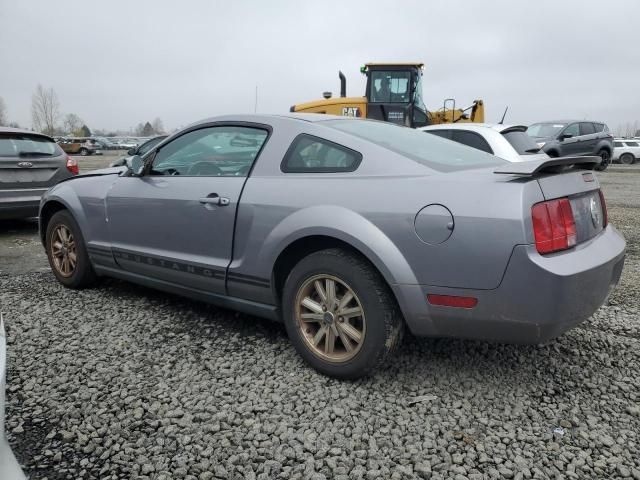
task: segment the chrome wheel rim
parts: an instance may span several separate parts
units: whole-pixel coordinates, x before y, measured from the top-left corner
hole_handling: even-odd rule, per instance
[[[75,240],[71,231],[67,226],[61,224],[55,227],[52,234],[50,249],[52,263],[58,274],[64,277],[71,277],[75,271],[77,263],[77,254]]]
[[[307,279],[298,290],[295,300],[295,315],[297,326],[306,345],[313,354],[325,360],[338,363],[345,362],[353,358],[361,350],[366,332],[365,314],[361,303],[355,292],[347,283],[332,275],[321,274],[313,276]]]

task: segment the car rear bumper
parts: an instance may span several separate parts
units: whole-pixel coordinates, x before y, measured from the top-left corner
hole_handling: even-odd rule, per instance
[[[552,339],[589,318],[605,301],[620,278],[624,262],[626,242],[613,226],[608,226],[601,234],[571,250],[546,256],[539,255],[533,245],[522,245],[515,247],[499,287],[491,290],[456,289],[421,285],[395,285],[394,290],[404,313],[409,328],[415,335],[457,337],[499,341],[513,343],[539,343]],[[426,294],[433,294],[475,297],[479,301],[474,308],[458,308],[427,305]]]
[[[47,188],[41,188],[37,189],[26,189],[0,190],[0,219],[34,217],[38,215],[39,206],[41,197],[47,190]]]

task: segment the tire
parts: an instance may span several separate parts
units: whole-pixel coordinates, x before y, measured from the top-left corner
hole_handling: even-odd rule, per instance
[[[74,289],[83,289],[91,286],[96,283],[97,278],[90,261],[81,231],[72,215],[66,210],[62,210],[55,213],[50,220],[47,226],[45,239],[46,251],[51,268],[58,281],[66,287]],[[73,257],[71,253],[75,253],[75,265],[73,265]],[[67,258],[64,262],[65,253]],[[63,244],[61,248],[57,246]],[[67,236],[67,242],[64,241]]]
[[[81,148],[79,152],[81,156],[85,156],[89,155],[89,151],[85,148]]]
[[[608,167],[611,162],[611,156],[608,150],[604,149],[601,149],[598,154],[601,158],[601,162],[597,165],[596,164],[595,170],[602,171],[603,171]]]
[[[301,260],[291,271],[285,283],[282,300],[284,320],[289,338],[298,352],[308,364],[325,375],[342,379],[355,379],[371,374],[392,354],[401,342],[404,331],[404,321],[391,291],[381,275],[360,255],[341,249],[328,249],[313,253]],[[323,309],[328,307],[328,311],[317,310],[324,305],[316,283],[317,279],[327,298],[331,297],[329,280],[334,282],[335,302],[346,301],[343,309],[333,309],[328,299]],[[327,345],[332,338],[335,349],[327,354]],[[301,303],[310,299],[315,302],[312,309]],[[302,315],[320,317],[302,322]],[[318,348],[312,345],[319,334]],[[355,340],[354,331],[360,334],[360,341]],[[352,294],[351,300],[347,301],[348,293]],[[363,315],[353,314],[359,310]],[[345,347],[350,343],[351,351]],[[319,332],[324,328],[324,336]]]
[[[619,159],[621,164],[630,165],[634,163],[635,163],[635,158],[633,154],[629,153],[625,153],[621,155]]]

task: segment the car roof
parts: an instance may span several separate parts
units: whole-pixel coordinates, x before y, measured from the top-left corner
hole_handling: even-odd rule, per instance
[[[191,126],[221,121],[240,121],[258,123],[269,123],[270,120],[279,118],[288,119],[295,121],[302,121],[314,123],[330,120],[353,120],[354,117],[312,113],[283,113],[281,114],[232,114],[206,118],[193,123]]]
[[[563,119],[559,120],[540,121],[532,123],[533,124],[548,124],[555,123],[560,124],[565,124],[581,122],[595,123],[602,124],[606,124],[605,122],[597,121],[598,120],[578,119]]]
[[[431,130],[454,129],[462,129],[476,131],[482,131],[488,129],[496,131],[500,133],[508,131],[526,131],[527,126],[523,125],[508,125],[502,124],[480,123],[474,123],[468,122],[470,123],[441,124],[422,127],[421,130]]]
[[[42,133],[36,132],[30,130],[17,128],[7,127],[0,127],[0,133],[15,133],[32,135],[44,137],[51,140],[52,141],[54,141],[52,137]]]

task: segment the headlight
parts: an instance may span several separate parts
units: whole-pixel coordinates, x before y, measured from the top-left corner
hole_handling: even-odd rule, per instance
[[[545,142],[537,142],[537,146],[540,148],[544,148],[542,147],[547,143]]]

